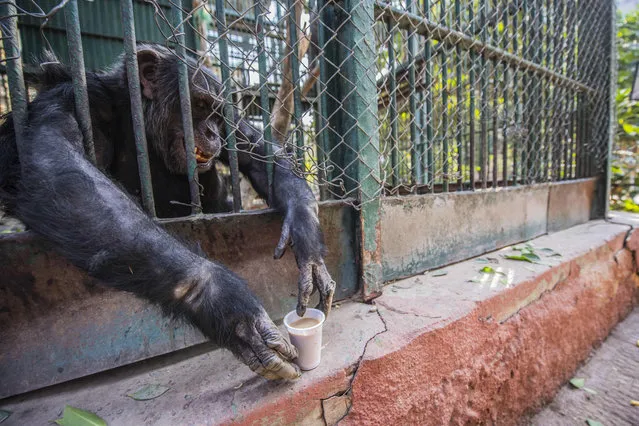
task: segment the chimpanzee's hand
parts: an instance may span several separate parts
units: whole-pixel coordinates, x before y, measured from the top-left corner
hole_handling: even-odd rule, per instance
[[[284,337],[272,321],[260,303],[248,287],[245,281],[221,265],[206,262],[196,267],[196,271],[189,273],[189,278],[180,282],[171,292],[181,303],[176,307],[192,321],[206,335],[219,344],[229,349],[254,371],[268,379],[295,379],[301,376],[299,368],[290,362],[297,357],[297,350]]]
[[[274,380],[283,379],[296,379],[300,377],[301,373],[298,367],[290,362],[297,357],[297,350],[282,335],[279,330],[262,309],[262,314],[255,318],[248,318],[235,326],[235,338],[231,350],[253,371],[268,379]]]
[[[336,284],[332,279],[324,263],[325,249],[322,232],[320,228],[317,212],[317,204],[313,205],[299,205],[288,209],[285,215],[281,236],[273,258],[280,259],[289,243],[293,249],[300,273],[298,284],[298,303],[296,311],[299,316],[304,316],[310,297],[315,291],[319,292],[320,299],[317,308],[321,310],[328,316],[330,311]]]

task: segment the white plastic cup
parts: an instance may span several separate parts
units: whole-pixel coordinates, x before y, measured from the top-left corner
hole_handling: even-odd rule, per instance
[[[321,359],[322,337],[322,330],[325,319],[324,313],[318,309],[307,308],[304,317],[299,317],[295,311],[290,312],[285,316],[284,321],[285,326],[289,334],[290,341],[298,349],[298,357],[295,362],[303,370],[307,371],[316,368],[320,363]],[[291,325],[303,318],[310,318],[318,320],[318,324],[312,326],[308,328],[297,328]]]

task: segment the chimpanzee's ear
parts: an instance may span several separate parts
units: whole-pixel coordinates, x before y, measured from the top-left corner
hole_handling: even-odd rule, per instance
[[[160,56],[158,52],[151,48],[143,48],[138,50],[137,55],[140,81],[143,95],[149,99],[153,99],[157,85],[157,72],[158,64],[160,60]]]

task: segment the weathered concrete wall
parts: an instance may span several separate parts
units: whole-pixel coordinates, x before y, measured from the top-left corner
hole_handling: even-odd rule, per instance
[[[180,323],[167,319],[155,307],[126,293],[106,289],[54,253],[39,239],[28,233],[0,237],[0,354],[0,398],[101,371],[194,345],[205,340],[200,333]],[[298,270],[291,250],[279,261],[272,258],[281,230],[281,218],[276,213],[247,213],[239,215],[206,216],[182,221],[165,221],[163,226],[185,241],[197,241],[210,257],[223,263],[246,279],[274,319],[279,319],[296,305]],[[357,269],[353,236],[353,210],[349,207],[335,203],[322,205],[320,218],[328,247],[327,267],[338,284],[335,298],[340,299],[352,295],[357,289]]]
[[[594,179],[583,179],[574,181],[540,185],[504,188],[497,190],[424,195],[407,197],[389,197],[382,200],[382,258],[384,279],[388,281],[413,275],[424,271],[470,258],[507,245],[527,240],[549,232],[555,232],[588,221],[594,192]]]
[[[514,424],[521,415],[551,398],[558,387],[605,337],[613,325],[631,309],[638,280],[630,244],[623,246],[629,227],[596,221],[530,241],[536,248],[549,247],[563,256],[544,256],[542,265],[506,260],[500,255],[512,252],[508,249],[486,255],[483,260],[470,260],[447,267],[445,275],[427,273],[388,285],[373,306],[360,303],[344,303],[333,311],[325,326],[322,364],[295,383],[271,383],[257,377],[225,351],[214,351],[190,359],[125,369],[85,379],[81,384],[64,384],[29,395],[2,401],[2,408],[12,411],[12,424],[41,424],[55,417],[66,403],[96,412],[112,425],[154,424],[332,425],[336,424],[371,425],[402,424],[436,425],[447,424]],[[140,403],[124,396],[147,383],[165,384],[172,389],[156,400]],[[485,274],[478,271],[488,263],[500,274]],[[639,230],[630,240],[639,239]]]

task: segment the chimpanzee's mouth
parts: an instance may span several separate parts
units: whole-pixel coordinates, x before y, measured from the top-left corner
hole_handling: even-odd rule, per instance
[[[202,151],[201,151],[199,147],[195,147],[195,153],[197,165],[199,169],[209,169],[212,164],[214,160],[214,155],[207,154]]]

